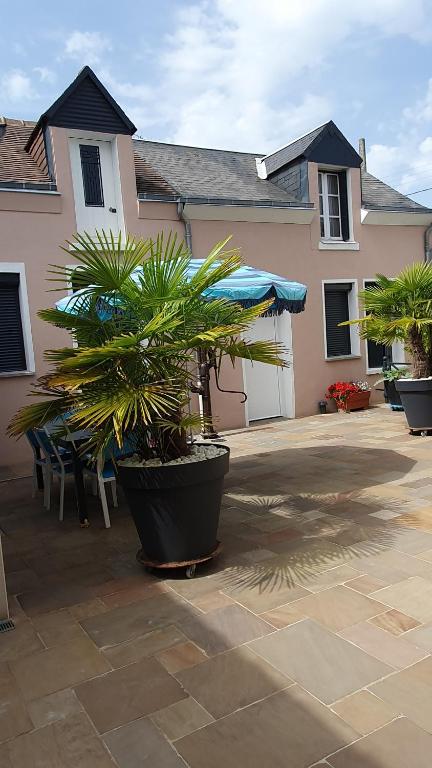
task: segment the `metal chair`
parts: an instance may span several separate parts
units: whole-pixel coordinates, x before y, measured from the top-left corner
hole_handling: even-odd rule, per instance
[[[49,432],[49,427],[44,427],[35,430],[35,435],[46,462],[46,470],[44,478],[45,493],[44,498],[44,502],[47,509],[50,509],[51,503],[51,482],[53,477],[58,477],[60,482],[60,496],[59,519],[62,522],[64,514],[64,499],[65,477],[73,473],[72,463],[69,452],[57,447]]]
[[[34,498],[38,489],[37,472],[37,467],[40,467],[42,471],[44,482],[44,491],[46,491],[47,485],[47,479],[46,477],[47,473],[51,471],[50,464],[45,457],[46,456],[41,455],[41,447],[34,430],[28,430],[26,433],[26,437],[29,443],[33,453],[32,493],[32,498]],[[44,493],[44,506],[47,507],[47,500],[46,493]]]

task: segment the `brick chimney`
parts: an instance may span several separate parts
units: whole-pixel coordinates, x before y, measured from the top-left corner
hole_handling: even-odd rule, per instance
[[[366,146],[365,139],[360,137],[359,142],[359,154],[362,159],[362,170],[367,171],[366,150]]]

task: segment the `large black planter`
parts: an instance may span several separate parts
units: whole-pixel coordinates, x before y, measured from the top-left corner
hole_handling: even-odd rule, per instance
[[[400,395],[409,427],[414,430],[432,430],[432,379],[401,379],[396,381],[396,388]]]
[[[157,467],[136,467],[118,466],[118,478],[123,489],[140,538],[145,559],[155,564],[166,564],[188,562],[211,555],[217,547],[217,533],[223,489],[223,479],[229,468],[229,447],[219,446],[224,448],[224,453],[214,458],[192,463]]]

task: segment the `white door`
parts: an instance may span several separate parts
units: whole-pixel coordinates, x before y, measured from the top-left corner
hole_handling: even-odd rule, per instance
[[[248,417],[250,421],[281,416],[283,412],[283,373],[280,367],[257,362],[245,361],[244,367],[246,384]],[[266,340],[278,340],[278,317],[263,317],[257,319],[253,325],[248,329],[247,336],[249,341]]]
[[[113,146],[111,141],[84,139],[70,139],[70,152],[77,225],[77,231],[93,234],[97,230],[113,231],[117,235],[120,229],[120,220],[114,175]]]

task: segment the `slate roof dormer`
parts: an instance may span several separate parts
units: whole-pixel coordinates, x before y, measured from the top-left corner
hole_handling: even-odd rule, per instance
[[[133,135],[137,129],[107,90],[90,67],[85,66],[75,79],[61,95],[40,117],[26,145],[26,150],[30,149],[32,142],[40,129],[50,125],[59,127],[72,128],[108,133]]]
[[[270,154],[257,160],[258,175],[262,178],[268,178],[274,173],[278,172],[284,167],[296,161],[303,160],[337,166],[359,168],[363,161],[331,119],[330,121],[316,128],[298,139]]]

